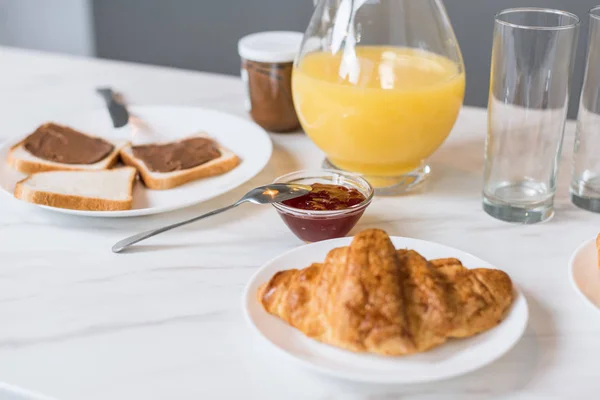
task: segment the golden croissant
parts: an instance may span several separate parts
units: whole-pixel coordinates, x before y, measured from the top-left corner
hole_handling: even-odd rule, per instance
[[[316,263],[304,269],[280,271],[258,289],[258,300],[268,312],[282,319],[308,336],[325,343],[356,352],[366,352],[395,356],[425,351],[442,344],[450,338],[468,337],[489,329],[500,323],[513,301],[512,283],[508,275],[502,271],[490,269],[466,269],[458,259],[441,259],[428,261],[415,251],[395,249],[388,235],[382,230],[366,230],[356,236],[349,247],[337,248],[329,252],[323,265]]]

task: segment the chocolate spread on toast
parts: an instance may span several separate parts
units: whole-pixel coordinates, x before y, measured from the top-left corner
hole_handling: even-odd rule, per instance
[[[154,172],[164,173],[188,169],[204,164],[215,159],[219,158],[221,154],[215,142],[207,138],[202,137],[186,138],[180,141],[161,144],[153,144],[134,146],[132,147],[133,155],[137,158],[144,162],[148,169]]]
[[[30,153],[39,158],[54,162],[68,164],[93,164],[100,161],[105,158],[114,150],[114,146],[110,143],[102,139],[88,136],[71,128],[53,123],[46,123],[37,128],[34,132],[25,139],[23,143],[24,148]]]

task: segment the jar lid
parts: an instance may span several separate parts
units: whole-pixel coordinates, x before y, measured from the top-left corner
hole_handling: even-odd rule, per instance
[[[270,31],[268,32],[261,32],[248,35],[241,38],[238,43],[238,52],[241,57],[248,60],[260,62],[269,62],[273,63],[280,62],[293,62],[300,48],[303,37],[303,33],[288,31]]]

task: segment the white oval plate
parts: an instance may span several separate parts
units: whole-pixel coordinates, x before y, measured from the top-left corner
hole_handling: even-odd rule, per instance
[[[40,207],[68,214],[97,217],[128,217],[155,214],[179,209],[205,201],[225,193],[243,184],[259,173],[269,161],[272,151],[272,143],[267,133],[257,125],[247,120],[221,112],[197,107],[171,106],[133,106],[128,109],[160,134],[160,140],[175,140],[203,130],[217,140],[220,144],[236,153],[242,161],[238,167],[226,174],[196,181],[168,190],[149,190],[139,181],[135,183],[132,209],[123,211],[87,211],[64,209],[44,206]],[[128,126],[117,129],[113,128],[108,112],[102,108],[56,121],[96,136],[108,139],[121,139],[132,140],[132,129]],[[11,168],[5,161],[10,147],[17,143],[36,128],[31,126],[31,131],[22,133],[19,137],[4,144],[0,149],[0,189],[12,197],[16,183],[26,176]],[[134,143],[139,143],[139,137],[134,140]]]
[[[349,245],[352,239],[348,237],[315,243],[296,248],[274,259],[261,267],[251,279],[245,290],[243,297],[243,307],[246,318],[253,329],[269,343],[292,360],[304,366],[329,375],[354,381],[377,383],[413,383],[439,380],[467,373],[489,364],[504,354],[516,344],[524,332],[528,319],[528,307],[524,297],[516,288],[514,304],[503,322],[491,330],[467,339],[451,340],[445,344],[425,353],[415,355],[396,357],[387,357],[354,353],[323,344],[307,337],[278,318],[267,313],[256,299],[256,294],[260,285],[269,280],[277,271],[296,268],[302,269],[314,262],[321,262],[332,248]],[[391,237],[396,248],[409,248],[417,251],[428,259],[451,257],[459,258],[468,268],[496,268],[488,263],[460,250],[430,242],[402,237]]]
[[[600,270],[598,266],[598,255],[595,243],[596,237],[588,240],[578,247],[573,254],[569,262],[570,280],[574,288],[586,303],[593,307],[596,311],[600,311]]]

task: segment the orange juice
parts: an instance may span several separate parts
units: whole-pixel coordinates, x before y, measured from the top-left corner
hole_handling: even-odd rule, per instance
[[[295,107],[305,132],[322,149],[333,164],[342,169],[367,175],[387,177],[402,175],[418,168],[444,141],[454,125],[464,97],[465,77],[461,67],[450,59],[422,50],[395,47],[364,46],[356,48],[356,57],[350,57],[356,75],[340,76],[342,55],[319,52],[306,55],[294,70],[292,82]]]

